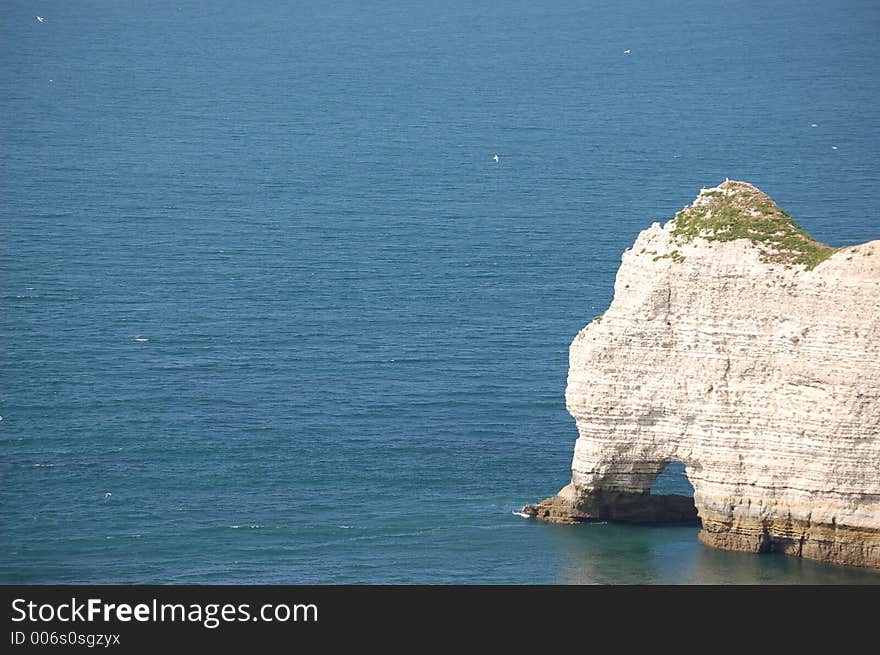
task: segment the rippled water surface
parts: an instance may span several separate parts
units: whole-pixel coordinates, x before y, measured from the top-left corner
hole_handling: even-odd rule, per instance
[[[594,525],[575,528],[534,524],[511,513],[565,485],[576,431],[564,405],[568,344],[579,329],[609,304],[621,252],[651,221],[668,219],[705,187],[729,177],[757,183],[816,237],[837,246],[880,237],[876,194],[880,137],[880,7],[869,1],[698,2],[694,1],[505,2],[124,2],[43,2],[39,24],[31,2],[0,4],[0,415],[0,582],[401,583],[880,582],[877,574],[788,559],[712,551],[698,544],[695,529]],[[673,470],[670,489],[685,483]]]

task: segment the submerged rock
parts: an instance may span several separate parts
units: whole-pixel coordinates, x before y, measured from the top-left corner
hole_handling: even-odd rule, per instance
[[[694,504],[702,525],[701,542],[715,547],[758,552],[774,551],[837,563],[880,568],[880,241],[835,249],[813,240],[765,194],[745,182],[727,181],[715,188],[702,190],[697,200],[664,226],[654,223],[623,255],[611,308],[578,333],[571,346],[566,402],[579,430],[572,465],[572,480],[557,496],[524,509],[525,513],[550,522],[572,523],[597,519],[648,522],[693,522]],[[681,462],[694,489],[694,498],[652,496],[648,490],[659,473],[672,461]]]

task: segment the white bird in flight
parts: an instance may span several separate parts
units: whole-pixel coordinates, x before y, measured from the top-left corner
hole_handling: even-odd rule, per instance
[[[36,15],[36,20],[41,23],[45,22],[43,17],[38,15],[37,17]]]
[[[632,51],[629,49],[628,49],[624,51],[624,54],[631,54]]]
[[[500,155],[496,153],[495,153],[492,158],[496,163],[499,163],[500,161]]]

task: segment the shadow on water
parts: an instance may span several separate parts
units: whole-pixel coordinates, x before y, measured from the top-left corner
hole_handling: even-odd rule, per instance
[[[672,526],[635,526],[609,523],[572,526],[548,526],[557,549],[559,566],[556,583],[561,584],[880,584],[880,572],[832,565],[781,555],[762,555],[718,550],[704,546],[698,542],[699,528]]]
[[[837,566],[778,554],[765,555],[717,550],[703,545],[698,540],[699,528],[692,526],[653,526],[598,523],[575,526],[547,526],[559,551],[557,583],[566,584],[880,584],[880,573],[863,569]],[[693,495],[693,488],[688,479],[683,464],[673,461],[658,476],[651,488],[653,495]]]
[[[880,585],[880,571],[861,568],[840,566],[778,554],[758,554],[721,550],[705,546],[698,541],[700,527],[683,525],[641,525],[597,522],[578,525],[553,525],[528,520],[525,524],[542,533],[535,543],[549,543],[548,569],[543,572],[552,584],[669,584],[712,585],[731,584]],[[672,461],[662,471],[650,487],[653,495],[693,495],[693,488],[689,481],[683,464]]]

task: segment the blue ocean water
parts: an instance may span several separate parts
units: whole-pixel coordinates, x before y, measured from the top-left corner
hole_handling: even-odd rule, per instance
[[[5,2],[0,7],[0,393],[0,583],[174,583],[880,583],[879,574],[789,558],[720,552],[699,545],[694,528],[605,525],[566,527],[525,522],[511,511],[554,493],[567,482],[576,430],[564,407],[568,344],[579,329],[609,304],[620,254],[651,221],[668,219],[705,187],[729,177],[758,184],[818,239],[838,245],[880,238],[876,198],[880,136],[880,6],[868,0],[756,2],[677,0],[357,2],[81,2],[40,3]],[[680,471],[665,482],[670,489],[685,486]]]

